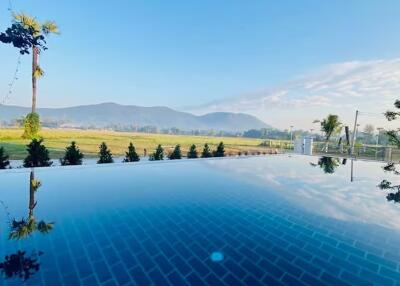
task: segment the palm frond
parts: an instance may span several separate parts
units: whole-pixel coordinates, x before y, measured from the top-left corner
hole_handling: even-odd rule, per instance
[[[60,33],[57,25],[54,21],[46,21],[42,26],[42,32],[46,35],[51,34],[49,33],[58,34]]]

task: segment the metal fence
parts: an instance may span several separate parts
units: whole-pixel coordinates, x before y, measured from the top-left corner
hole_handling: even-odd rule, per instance
[[[355,145],[352,156],[357,158],[381,161],[400,161],[400,149],[396,147],[392,146],[387,146],[365,145]],[[321,142],[316,142],[313,146],[313,153],[319,155],[349,156],[350,156],[350,152],[349,147],[345,146],[339,146],[336,144],[332,144],[328,145],[328,150],[329,151],[325,152],[325,144]]]

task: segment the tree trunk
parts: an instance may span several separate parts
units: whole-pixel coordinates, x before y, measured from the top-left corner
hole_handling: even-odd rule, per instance
[[[38,66],[38,48],[35,46],[33,46],[32,49],[32,113],[35,113],[36,111],[36,92],[37,94],[36,82],[37,80],[35,76],[35,72]]]

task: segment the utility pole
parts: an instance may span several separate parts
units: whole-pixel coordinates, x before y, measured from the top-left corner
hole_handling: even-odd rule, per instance
[[[352,137],[352,143],[350,153],[350,155],[353,155],[354,151],[354,147],[356,138],[356,133],[357,123],[359,112],[360,111],[356,110],[355,120],[354,125]]]

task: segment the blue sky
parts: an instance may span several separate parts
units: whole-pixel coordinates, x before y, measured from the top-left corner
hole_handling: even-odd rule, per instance
[[[276,87],[326,68],[332,64],[396,59],[400,52],[400,38],[398,34],[400,26],[400,1],[368,0],[353,1],[349,0],[323,1],[318,0],[280,1],[135,1],[129,0],[111,1],[99,0],[95,2],[87,0],[54,1],[46,0],[12,0],[13,9],[34,15],[40,20],[53,19],[60,25],[61,35],[52,37],[48,42],[49,49],[41,56],[41,64],[47,75],[39,82],[38,104],[42,107],[64,106],[105,102],[151,106],[164,105],[183,109],[188,105],[195,111],[213,101],[229,102],[238,97]],[[8,104],[30,105],[30,56],[23,56],[18,80]],[[10,46],[0,45],[0,97],[2,97],[13,72],[18,52]],[[0,6],[0,30],[4,30],[9,24],[8,0],[2,0]]]

